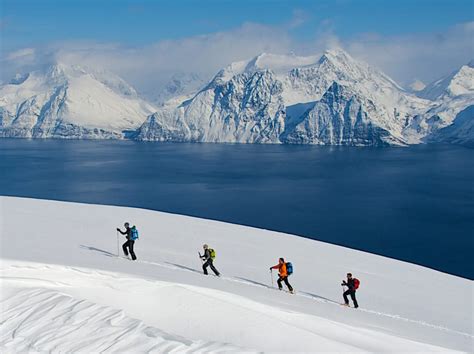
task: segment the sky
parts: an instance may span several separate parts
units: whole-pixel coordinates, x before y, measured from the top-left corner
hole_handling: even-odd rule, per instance
[[[122,76],[140,89],[149,90],[177,72],[195,72],[208,77],[230,62],[249,58],[262,52],[287,53],[293,52],[299,55],[317,54],[333,46],[341,47],[357,58],[381,69],[403,85],[408,84],[416,79],[426,82],[432,81],[474,58],[474,1],[470,0],[333,0],[329,1],[279,0],[176,0],[172,1],[80,0],[0,0],[0,59],[2,67],[1,81],[16,72],[41,67],[57,59],[107,68]]]

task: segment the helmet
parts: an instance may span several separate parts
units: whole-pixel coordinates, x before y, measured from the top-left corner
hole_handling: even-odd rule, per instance
[[[206,244],[204,244],[203,247],[204,249],[208,249],[209,246]]]
[[[129,223],[127,222],[125,222],[124,225],[125,227],[129,227]]]

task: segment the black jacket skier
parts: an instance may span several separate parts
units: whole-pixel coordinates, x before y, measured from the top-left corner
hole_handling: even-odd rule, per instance
[[[122,248],[124,253],[127,258],[129,253],[128,251],[129,249],[132,260],[136,260],[137,258],[134,252],[134,245],[135,241],[131,239],[131,232],[132,232],[128,222],[124,223],[125,230],[124,232],[117,228],[117,231],[126,236],[127,241],[122,245]]]
[[[213,264],[213,259],[212,259],[210,250],[207,244],[204,244],[203,247],[204,251],[204,255],[200,255],[201,258],[204,262],[202,267],[205,275],[208,275],[207,267],[210,267],[215,274],[216,276],[220,276],[220,274]]]
[[[358,303],[356,299],[356,290],[354,278],[352,278],[352,274],[348,272],[347,277],[347,281],[343,280],[341,285],[343,286],[347,286],[349,288],[343,294],[344,301],[346,306],[349,306],[349,301],[347,296],[350,295],[353,302],[355,308],[358,308]]]

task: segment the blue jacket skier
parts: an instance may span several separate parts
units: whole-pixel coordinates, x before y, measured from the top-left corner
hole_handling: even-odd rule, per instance
[[[122,248],[124,253],[128,258],[129,251],[132,258],[132,260],[136,260],[137,258],[134,252],[134,244],[136,240],[137,238],[138,240],[138,233],[135,226],[134,225],[131,229],[129,223],[125,221],[124,228],[125,226],[125,231],[121,231],[120,228],[117,228],[117,231],[126,236],[127,241],[122,245]]]

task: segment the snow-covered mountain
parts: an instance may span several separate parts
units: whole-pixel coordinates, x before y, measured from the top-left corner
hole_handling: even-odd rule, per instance
[[[253,72],[247,71],[234,75],[227,81],[222,79],[224,72],[220,72],[208,85],[191,99],[176,107],[166,108],[161,109],[149,117],[139,130],[137,138],[141,140],[207,142],[279,143],[279,135],[283,132],[285,111],[282,94],[282,85],[271,71],[267,70]]]
[[[155,108],[138,97],[136,91],[122,79],[111,73],[78,66],[73,66],[56,63],[44,71],[37,71],[18,76],[8,84],[0,86],[0,137],[22,137],[45,138],[53,137],[70,138],[123,138],[124,131],[137,129]]]
[[[327,51],[320,56],[279,55],[264,53],[249,60],[232,63],[218,72],[206,85],[198,75],[182,74],[173,76],[167,84],[157,88],[152,100],[156,105],[145,102],[126,81],[110,73],[75,66],[55,65],[45,72],[35,72],[15,77],[9,84],[0,86],[0,136],[7,137],[117,138],[128,138],[151,141],[314,144],[329,145],[404,145],[436,141],[429,136],[451,124],[458,113],[474,103],[474,61],[419,91],[406,91],[385,74],[363,62],[356,60],[341,49]]]
[[[402,132],[407,122],[430,105],[430,101],[419,98],[406,92],[387,76],[365,64],[355,60],[342,50],[332,50],[324,53],[320,58],[262,54],[248,61],[233,63],[219,72],[210,83],[192,98],[177,107],[162,109],[149,118],[139,130],[138,139],[149,140],[201,141],[205,142],[294,143],[359,145],[406,144]],[[320,108],[326,101],[317,104],[313,113],[323,125],[309,125],[301,124],[306,118],[302,115],[308,113],[299,109],[304,104],[315,103],[333,94],[334,82],[339,87],[344,87],[345,94],[333,98],[344,100],[357,96],[362,110],[367,112],[363,123],[371,128],[361,129],[360,125],[346,125],[344,135],[353,137],[348,139],[329,136],[338,129],[340,112]],[[323,138],[294,138],[303,135]],[[334,102],[342,108],[346,102]]]
[[[392,134],[389,129],[375,123],[378,117],[377,108],[373,102],[360,95],[350,88],[334,82],[320,100],[316,102],[312,108],[299,117],[288,120],[285,132],[281,138],[284,143],[332,145],[357,145],[355,146],[398,144],[404,144],[403,137]]]
[[[183,101],[190,98],[189,96],[194,94],[204,86],[207,84],[208,80],[205,80],[201,75],[194,73],[175,73],[163,84],[159,84],[151,90],[144,93],[144,97],[157,106],[169,105],[177,101]]]
[[[409,143],[413,144],[425,141],[436,141],[436,138],[431,138],[432,133],[436,135],[438,130],[450,126],[453,122],[456,116],[467,107],[474,104],[474,60],[468,64],[461,66],[459,69],[427,86],[426,88],[418,93],[418,96],[431,100],[431,104],[427,110],[418,114],[405,128],[403,133]],[[474,121],[474,115],[469,118]]]
[[[467,64],[462,66],[457,70],[432,83],[423,89],[419,94],[420,97],[426,98],[434,101],[440,99],[451,98],[463,95],[468,95],[473,94],[474,88],[474,60],[472,60]]]
[[[438,130],[428,137],[428,142],[445,143],[458,144],[463,145],[474,146],[474,105],[470,105],[459,113],[457,115],[452,124],[448,126]]]

